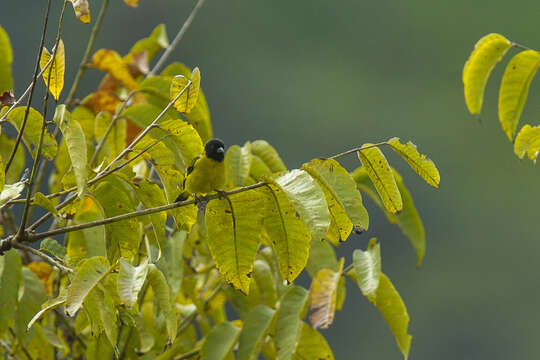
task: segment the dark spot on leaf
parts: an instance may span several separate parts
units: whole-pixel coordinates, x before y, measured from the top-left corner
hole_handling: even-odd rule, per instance
[[[245,275],[249,278],[253,277],[252,276],[252,272],[248,273]]]
[[[232,213],[231,210],[226,209],[225,212],[225,213],[230,214]]]
[[[295,214],[297,218],[300,218],[300,215],[297,211],[296,214]]]

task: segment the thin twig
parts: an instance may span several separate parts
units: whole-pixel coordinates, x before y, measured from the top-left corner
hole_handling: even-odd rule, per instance
[[[179,356],[174,358],[174,360],[181,360],[188,359],[194,356],[199,354],[201,350],[200,349],[196,349],[189,352],[183,354]]]
[[[15,241],[11,243],[13,247],[19,249],[29,252],[35,255],[40,257],[48,262],[52,265],[57,267],[58,268],[62,271],[69,273],[73,273],[72,269],[64,265],[59,261],[41,251],[28,246],[23,244]]]
[[[255,184],[235,189],[225,192],[212,194],[196,199],[178,202],[151,208],[144,209],[94,221],[64,227],[36,234],[28,234],[26,240],[29,242],[33,242],[48,237],[65,233],[89,228],[108,224],[132,218],[165,211],[189,205],[208,201],[251,190],[264,186],[267,183],[261,182]]]
[[[388,145],[388,142],[384,141],[386,142],[381,142],[373,144],[360,146],[332,156],[327,159],[337,159],[352,153],[358,152],[358,151],[380,146],[387,145]]]
[[[25,206],[24,208],[20,226],[17,235],[16,240],[21,239],[24,234],[27,219],[30,212],[34,181],[40,161],[42,152],[42,147],[45,133],[46,133],[47,124],[46,117],[47,117],[48,101],[50,92],[48,88],[44,97],[43,114],[43,119],[40,137],[36,153],[28,186]],[[64,14],[66,9],[67,1],[65,0],[61,13],[57,33],[56,40],[53,52],[51,56],[54,60],[56,56],[60,39]],[[52,68],[48,75],[47,84],[50,84],[52,73]],[[53,67],[58,65],[55,64]]]
[[[169,133],[161,138],[155,141],[142,150],[133,157],[127,160],[123,163],[112,169],[98,175],[88,182],[88,186],[90,186],[113,173],[121,169],[141,156],[153,147],[164,139],[170,136]],[[34,230],[51,216],[53,214],[49,212],[44,215],[37,221],[27,228],[27,231],[31,231]],[[59,210],[68,204],[76,198],[76,194],[72,194],[61,203],[56,206],[56,209]],[[72,188],[59,193],[53,194],[51,195],[60,196],[72,192],[77,188]],[[50,198],[54,196],[50,196]]]
[[[153,68],[147,75],[147,77],[154,76],[164,64],[172,52],[176,48],[178,44],[181,40],[193,21],[197,13],[202,6],[205,0],[199,0],[195,6],[181,28],[173,40],[161,56],[158,61]]]
[[[36,82],[37,84],[37,76],[39,71],[42,52],[44,47],[47,27],[51,4],[51,0],[48,0],[47,10],[46,10],[43,27],[41,40],[35,67],[34,71],[33,78],[31,85],[30,93],[22,123],[13,148],[7,161],[5,167],[5,172],[7,173],[11,165],[14,158],[19,145],[22,139],[23,134],[25,129],[27,120],[29,115],[30,108],[33,98]]]
[[[123,112],[129,101],[137,92],[137,90],[131,92],[123,102],[121,106],[115,114],[110,123],[105,133],[97,145],[91,159],[89,163],[91,168],[92,167],[97,158],[98,155],[104,145],[109,134],[110,133]]]
[[[110,0],[103,0],[102,6],[95,24],[92,30],[85,52],[78,69],[74,82],[72,86],[65,102],[68,107],[70,106],[82,79],[82,77],[87,67],[87,64],[94,45],[105,14],[107,8]]]
[[[512,41],[512,46],[518,49],[523,50],[532,50],[532,49],[526,46],[513,42]]]

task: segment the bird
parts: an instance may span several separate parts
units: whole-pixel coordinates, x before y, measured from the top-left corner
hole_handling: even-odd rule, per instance
[[[213,191],[222,192],[225,182],[225,167],[224,163],[225,155],[225,145],[222,140],[215,138],[206,142],[203,153],[195,158],[191,166],[187,168],[183,184],[184,190],[177,198],[176,202],[185,200],[191,195],[203,195]]]

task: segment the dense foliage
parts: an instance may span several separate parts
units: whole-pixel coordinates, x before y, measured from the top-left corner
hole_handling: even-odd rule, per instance
[[[65,68],[71,64],[61,37],[66,0],[60,17],[56,41],[49,52],[42,41],[32,84],[16,99],[11,74],[12,52],[8,33],[0,26],[0,122],[8,131],[0,136],[0,207],[1,211],[0,272],[0,343],[9,357],[20,359],[84,358],[89,359],[257,359],[261,353],[266,359],[333,359],[333,353],[318,329],[330,326],[345,300],[345,281],[353,280],[386,320],[404,357],[408,357],[411,339],[408,333],[409,318],[404,303],[388,277],[381,270],[380,245],[373,238],[365,250],[355,250],[349,265],[333,251],[352,234],[368,230],[369,216],[362,202],[362,192],[374,200],[412,243],[420,266],[425,250],[424,229],[412,199],[399,174],[388,163],[380,148],[387,147],[399,155],[430,185],[438,187],[440,179],[437,167],[410,143],[394,138],[375,144],[367,144],[330,157],[310,160],[297,169],[288,170],[275,149],[263,139],[229,147],[225,156],[225,187],[208,194],[193,194],[186,200],[178,201],[187,169],[202,152],[205,144],[213,135],[208,103],[201,88],[201,70],[175,62],[160,70],[202,4],[201,0],[171,44],[162,24],[123,55],[109,49],[92,50],[109,1],[104,0],[76,78],[66,98],[62,99]],[[98,69],[105,74],[97,89],[80,100],[74,97],[87,67]],[[41,112],[30,105],[40,76],[47,89]],[[88,1],[73,0],[74,13],[84,24],[91,21]],[[349,154],[357,154],[361,166],[350,173],[337,160]],[[309,291],[293,283],[305,269],[313,280]],[[48,111],[50,94],[58,102],[53,117]],[[34,220],[34,207],[42,208],[46,213]],[[37,192],[47,177],[48,194]],[[27,106],[18,105],[28,96]],[[164,51],[153,67],[154,58]],[[50,1],[44,17],[49,17]],[[125,1],[135,7],[138,1]]]

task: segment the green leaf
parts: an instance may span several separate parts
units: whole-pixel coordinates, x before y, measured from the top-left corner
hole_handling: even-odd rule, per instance
[[[258,288],[259,298],[260,302],[270,307],[275,307],[277,299],[277,292],[276,281],[273,275],[272,269],[268,263],[264,260],[257,260],[254,262],[253,277]]]
[[[50,254],[51,255],[55,257],[60,259],[64,259],[66,255],[66,248],[60,244],[55,239],[51,238],[46,238],[40,242],[40,250]]]
[[[18,146],[17,150],[14,157],[11,165],[8,171],[5,175],[5,183],[14,183],[18,181],[21,173],[25,167],[25,160],[24,147]],[[2,159],[4,164],[8,161],[10,154],[14,147],[15,141],[2,134],[0,137],[0,155]]]
[[[58,211],[52,201],[40,192],[36,192],[33,197],[33,205],[36,205],[41,207],[52,213],[53,215],[58,216]]]
[[[414,248],[417,254],[417,266],[420,266],[424,256],[426,246],[424,226],[416,208],[413,200],[400,175],[394,169],[394,176],[403,201],[403,210],[398,214],[393,214],[387,211],[381,203],[375,189],[372,184],[365,169],[359,168],[352,174],[360,189],[373,199],[385,212],[390,222],[397,225],[403,233],[410,241]]]
[[[251,148],[252,154],[256,156],[262,160],[268,167],[272,173],[278,173],[276,172],[286,171],[287,169],[279,155],[275,149],[267,142],[263,140],[258,140],[251,143]]]
[[[62,91],[64,84],[65,62],[65,53],[63,41],[60,38],[58,45],[58,50],[56,51],[55,58],[51,64],[44,71],[43,70],[52,57],[52,53],[54,53],[54,48],[51,54],[46,48],[43,48],[42,54],[40,60],[40,67],[43,72],[42,76],[43,79],[47,87],[53,96],[55,100],[58,100]]]
[[[244,320],[242,331],[239,340],[239,344],[237,356],[237,360],[257,360],[266,335],[269,330],[274,318],[275,310],[264,305],[258,305],[249,312]]]
[[[66,109],[66,105],[59,105],[56,110],[54,120],[58,125],[63,135],[66,142],[68,151],[72,164],[77,184],[79,198],[83,197],[86,191],[88,178],[88,174],[86,170],[87,156],[87,150],[85,136],[81,126],[76,120],[72,119],[71,114]]]
[[[480,114],[483,101],[484,91],[487,81],[491,72],[495,66],[502,58],[511,46],[511,42],[501,35],[493,33],[485,36],[477,42],[473,51],[465,64],[463,71],[462,79],[464,86],[465,99],[469,110],[472,114]]]
[[[11,47],[10,40],[5,30],[0,25],[0,94],[6,91],[9,91],[13,89],[13,80],[11,70],[11,66],[13,59],[12,49]]]
[[[372,301],[381,313],[389,326],[403,355],[405,360],[408,358],[412,336],[407,333],[408,329],[409,317],[405,306],[399,294],[396,290],[388,277],[383,273],[381,273],[378,287],[376,293],[376,297],[374,301]]]
[[[105,334],[102,334],[97,337],[91,337],[87,345],[85,355],[85,360],[93,360],[114,359],[114,350],[110,343]]]
[[[314,359],[321,360],[333,360],[334,357],[330,347],[324,337],[316,330],[305,323],[302,323],[302,329],[296,351],[293,357],[294,360]]]
[[[309,316],[312,324],[315,329],[320,328],[328,328],[333,322],[336,309],[338,286],[343,270],[344,259],[342,258],[339,263],[338,271],[334,271],[330,269],[321,269],[313,279],[310,291],[310,312]]]
[[[335,206],[329,206],[332,219],[339,225],[347,226],[348,232],[346,230],[342,235],[342,241],[345,241],[350,233],[350,227],[345,220],[339,220],[341,211],[336,210],[336,206],[344,211],[354,226],[366,231],[369,225],[369,217],[367,212],[362,203],[362,198],[354,180],[347,170],[342,167],[337,161],[330,159],[329,160],[315,159],[303,165],[302,169],[306,170],[312,177],[316,179],[320,186],[325,190],[326,199],[329,204],[333,204]]]
[[[213,200],[209,202],[206,208],[206,216],[205,221],[208,234],[207,240],[210,251],[218,269],[225,279],[229,283],[246,294],[249,292],[249,286],[251,279],[251,273],[253,269],[253,263],[256,258],[260,232],[262,227],[263,214],[260,210],[263,205],[263,199],[258,191],[250,191],[227,196],[226,198]]]
[[[418,152],[416,145],[409,141],[405,144],[400,144],[400,138],[394,137],[387,142],[395,152],[401,156],[419,176],[423,178],[429,185],[438,188],[440,181],[440,174],[433,161]]]
[[[277,318],[277,326],[275,338],[276,345],[278,349],[278,353],[277,360],[287,360],[292,359],[297,347],[298,341],[300,337],[303,323],[302,319],[305,315],[305,310],[307,307],[309,295],[308,291],[296,285],[292,285],[282,297],[278,311]]]
[[[30,108],[22,139],[34,159],[35,159],[36,153],[40,138],[43,121],[44,121],[42,116],[39,112],[32,108]],[[56,140],[49,134],[45,131],[42,148],[42,153],[48,160],[52,160],[56,156],[57,148]],[[19,131],[20,131],[24,118],[26,107],[22,106],[14,109],[7,116],[8,121]]]
[[[324,193],[320,187],[308,173],[302,170],[294,169],[274,179],[272,182],[282,190],[293,205],[301,218],[310,230],[313,239],[318,240],[324,237],[328,231],[330,224],[330,215]]]
[[[131,307],[136,303],[138,295],[146,279],[148,271],[148,261],[147,259],[143,261],[137,266],[133,266],[127,261],[123,259],[120,259],[119,267],[118,282],[117,280],[118,293],[123,303],[129,307]]]
[[[23,191],[25,187],[25,182],[17,182],[13,184],[5,184],[0,194],[0,206],[8,201],[15,199],[19,197]]]
[[[175,340],[177,332],[177,319],[175,311],[171,301],[170,290],[164,275],[153,263],[147,266],[149,270],[147,276],[149,285],[150,285],[153,291],[154,297],[157,303],[157,310],[164,315],[165,319],[167,332],[169,341],[171,342]]]
[[[185,113],[189,113],[196,105],[198,98],[200,86],[200,72],[198,68],[194,68],[190,79],[182,75],[177,75],[173,78],[169,97],[171,101],[177,97],[179,93],[183,91],[182,95],[175,101],[174,106],[178,112]]]
[[[173,139],[183,160],[185,169],[186,168],[191,165],[196,157],[202,153],[204,148],[201,138],[193,126],[181,120],[167,120],[160,123],[160,128],[173,136]]]
[[[183,256],[185,239],[186,241],[187,232],[182,230],[174,233],[165,240],[162,250],[163,256],[158,263],[158,265],[163,272],[165,274],[172,293],[172,298],[176,298],[181,288],[184,271],[184,260]]]
[[[27,325],[27,329],[30,329],[36,321],[40,319],[44,314],[61,306],[66,303],[67,296],[67,292],[65,288],[60,290],[60,294],[55,298],[50,299],[41,305],[41,311],[37,312]]]
[[[522,127],[520,131],[516,137],[514,145],[514,151],[517,156],[522,160],[524,156],[527,153],[529,159],[535,163],[537,158],[540,151],[540,126],[531,127],[531,126],[527,124]]]
[[[226,359],[228,355],[232,352],[233,347],[238,339],[240,335],[241,330],[229,322],[224,322],[215,326],[209,334],[203,344],[201,351],[202,358],[206,360],[221,360]]]
[[[116,346],[117,342],[118,330],[117,318],[115,304],[114,300],[110,293],[105,289],[96,288],[93,292],[96,292],[96,298],[101,322],[106,335],[111,345],[115,350],[117,352]]]
[[[309,252],[309,257],[306,269],[311,277],[315,277],[316,274],[322,269],[329,269],[334,271],[338,271],[339,264],[338,262],[333,248],[328,241],[324,240],[318,241],[312,241],[311,246]]]
[[[114,158],[126,147],[127,128],[127,124],[124,118],[119,118],[111,129],[105,141],[104,147],[101,154],[107,154],[110,160]],[[108,112],[102,111],[95,116],[95,125],[94,130],[96,141],[100,142],[105,135],[112,121],[112,115]]]
[[[76,269],[75,273],[68,291],[66,301],[66,313],[70,316],[74,316],[81,306],[86,297],[112,269],[106,257],[93,257],[83,261]]]
[[[252,156],[251,151],[251,146],[250,142],[246,142],[243,147],[236,145],[231,146],[228,150],[225,156],[225,165],[228,188],[239,187],[245,185],[250,172]]]
[[[503,75],[499,92],[499,104],[498,108],[499,114],[499,119],[502,127],[509,140],[513,141],[517,126],[527,97],[530,84],[540,65],[540,53],[533,50],[526,50],[513,57],[508,64]]]
[[[166,48],[169,44],[166,28],[164,24],[160,24],[154,29],[149,37],[140,40],[135,43],[129,52],[130,56],[146,50],[147,57],[147,61],[150,62],[159,51]]]
[[[393,175],[393,173],[383,153],[376,147],[369,147],[369,148],[358,151],[358,156],[364,167],[371,181],[374,185],[378,192],[386,209],[390,212],[394,214],[401,211],[403,207],[403,202]],[[363,147],[373,146],[371,144],[364,144]]]
[[[22,279],[22,267],[20,255],[17,250],[10,250],[0,257],[0,334],[3,334],[8,328],[12,326],[15,320],[16,310],[18,306],[18,294]]]
[[[366,297],[371,301],[375,301],[381,275],[381,264],[380,245],[376,243],[376,238],[371,239],[367,251],[357,250],[353,251],[353,262],[357,283],[363,294]]]
[[[99,182],[95,188],[94,193],[102,207],[107,217],[111,217],[129,212],[135,211],[138,203],[135,203],[133,188],[123,180],[114,175],[110,175],[105,179]],[[107,235],[108,249],[108,255],[111,260],[115,260],[119,257],[130,259],[137,254],[141,237],[141,230],[139,222],[136,218],[129,219],[105,225]]]
[[[310,231],[306,224],[300,219],[294,206],[285,193],[277,186],[273,184],[267,184],[261,192],[265,195],[263,226],[271,242],[271,246],[276,254],[280,272],[283,278],[291,282],[299,275],[306,265],[308,259],[311,236]]]

